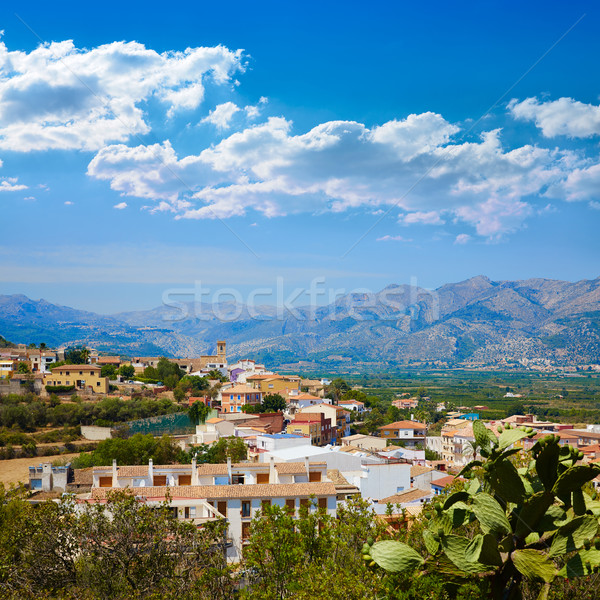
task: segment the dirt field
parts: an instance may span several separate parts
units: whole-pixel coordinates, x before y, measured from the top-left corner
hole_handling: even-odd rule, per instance
[[[7,486],[20,482],[27,483],[29,479],[28,470],[28,466],[36,466],[44,462],[52,462],[58,459],[68,459],[77,457],[80,453],[73,453],[47,457],[22,458],[7,460],[0,460],[0,482]]]

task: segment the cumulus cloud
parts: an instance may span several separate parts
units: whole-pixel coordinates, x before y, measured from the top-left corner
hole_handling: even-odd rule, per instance
[[[390,241],[399,242],[409,242],[413,240],[405,238],[404,237],[399,235],[394,236],[388,235],[386,235],[376,239],[377,242],[386,242]]]
[[[471,239],[471,236],[467,234],[463,233],[456,236],[454,243],[454,244],[459,245],[464,245],[468,243]]]
[[[301,212],[345,211],[362,207],[372,212],[394,205],[405,214],[400,219],[408,223],[441,224],[441,212],[474,226],[480,235],[494,237],[515,229],[533,212],[528,198],[562,182],[578,160],[575,153],[527,145],[511,149],[503,148],[499,130],[485,132],[480,140],[460,143],[452,141],[458,128],[433,112],[410,116],[401,121],[394,120],[372,128],[354,121],[334,121],[321,124],[305,133],[294,134],[291,122],[280,116],[234,133],[196,155],[179,158],[169,143],[134,147],[115,145],[102,149],[89,164],[89,176],[109,181],[112,188],[120,193],[154,200],[160,210],[172,210],[180,218],[225,218],[242,215],[251,210],[273,217]]]
[[[202,120],[203,123],[210,123],[216,126],[220,130],[224,130],[229,128],[234,115],[241,110],[234,102],[227,102],[222,104],[217,105],[214,110],[210,111],[209,115]]]
[[[11,192],[24,190],[28,189],[28,186],[21,184],[17,183],[18,179],[10,177],[11,178],[6,178],[0,181],[0,192]]]
[[[126,202],[121,202],[115,205],[112,207],[118,210],[122,210],[126,208],[128,206]]]
[[[600,106],[582,103],[571,98],[564,97],[554,101],[541,102],[536,98],[528,98],[520,102],[513,100],[509,103],[509,109],[515,118],[520,120],[533,121],[545,137],[566,136],[573,138],[585,138],[600,134]]]
[[[74,203],[71,201],[66,201],[65,200],[64,205],[69,206],[73,205]]]
[[[79,49],[69,40],[41,45],[31,52],[9,51],[4,43],[0,43],[0,149],[18,151],[57,149],[97,150],[108,143],[126,141],[133,135],[147,133],[150,129],[143,105],[151,100],[157,100],[170,117],[179,111],[198,108],[203,99],[208,80],[218,85],[230,82],[234,73],[243,69],[241,51],[232,51],[222,46],[189,48],[182,52],[157,52],[137,42],[115,42],[90,49]]]
[[[444,223],[439,212],[437,211],[425,211],[427,212],[418,211],[400,216],[400,221],[407,225],[412,224],[440,225]]]

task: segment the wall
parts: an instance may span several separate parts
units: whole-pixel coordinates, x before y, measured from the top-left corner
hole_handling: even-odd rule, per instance
[[[359,485],[362,497],[378,500],[395,494],[400,491],[404,491],[410,489],[410,471],[411,465],[407,464],[382,464],[380,465],[368,465],[363,470],[364,474],[359,481]]]
[[[112,437],[110,427],[88,426],[81,426],[81,434],[85,439],[97,441],[108,439]]]

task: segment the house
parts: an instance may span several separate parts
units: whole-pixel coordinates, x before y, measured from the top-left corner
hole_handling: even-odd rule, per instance
[[[419,398],[413,397],[411,398],[397,398],[392,401],[392,406],[393,406],[399,409],[414,409],[418,407]]]
[[[421,505],[429,501],[433,498],[433,493],[429,490],[415,488],[413,489],[409,489],[384,498],[379,501],[379,505],[387,509],[387,504],[399,505],[403,508],[416,505]]]
[[[57,361],[57,357],[56,352],[48,350],[38,350],[32,349],[27,352],[28,363],[31,371],[34,372],[46,373],[50,371],[51,365]]]
[[[461,481],[465,481],[465,479],[461,477],[456,477],[452,475],[448,475],[432,481],[430,485],[432,491],[434,495],[437,495],[443,493],[447,487],[453,484],[456,480]]]
[[[298,434],[280,433],[275,434],[263,434],[256,436],[256,447],[258,451],[267,452],[271,452],[287,448],[302,446],[310,446],[310,438]]]
[[[46,492],[53,491],[60,491],[64,492],[66,490],[70,474],[70,465],[64,466],[54,466],[50,463],[44,463],[37,466],[33,466],[29,467],[29,489],[32,491],[42,491]]]
[[[325,403],[319,403],[311,406],[299,409],[295,413],[297,418],[299,414],[310,413],[321,413],[331,420],[333,427],[330,439],[326,443],[330,442],[334,444],[338,442],[340,438],[350,434],[350,412],[341,407]]]
[[[410,476],[411,488],[417,488],[431,493],[431,483],[444,477],[447,474],[432,467],[412,465],[410,471]]]
[[[300,386],[301,378],[295,375],[285,376],[277,374],[254,374],[246,377],[246,383],[259,390],[265,395],[270,394],[280,394],[286,396],[300,391]]]
[[[312,463],[305,461],[294,463],[276,463],[272,460],[267,463],[242,463],[212,464],[170,465],[124,466],[94,467],[94,482],[89,498],[81,501],[104,502],[112,489],[125,487],[141,501],[154,505],[169,500],[175,517],[199,525],[217,518],[225,518],[228,524],[228,538],[232,541],[226,552],[230,561],[239,561],[242,549],[249,535],[251,521],[264,506],[274,504],[288,509],[292,515],[297,515],[301,506],[312,506],[312,510],[322,510],[332,516],[336,516],[336,486],[327,478],[327,467],[325,463]]]
[[[296,414],[294,420],[289,423],[287,427],[287,433],[298,434],[310,437],[312,444],[319,446],[323,446],[331,443],[332,437],[332,431],[331,418],[326,418],[325,414],[320,412],[303,412]]]
[[[353,411],[361,415],[365,412],[365,404],[357,400],[351,399],[349,400],[343,400],[338,402],[338,406],[343,408],[349,411]]]
[[[340,441],[342,445],[352,445],[356,447],[368,450],[376,451],[385,449],[387,445],[387,441],[381,438],[368,435],[358,434],[343,437]]]
[[[101,367],[106,365],[110,365],[116,367],[114,368],[119,368],[121,364],[121,359],[117,356],[99,356],[95,364]]]
[[[109,381],[107,377],[101,377],[101,367],[94,365],[64,365],[52,368],[51,373],[44,375],[44,384],[47,386],[61,386],[72,387],[76,391],[107,394],[109,390]]]
[[[426,432],[427,426],[418,422],[406,420],[392,423],[378,428],[380,435],[383,439],[390,440],[394,442],[402,442],[408,447],[413,447],[418,444],[425,445]]]
[[[262,403],[263,397],[263,393],[251,386],[243,384],[238,384],[221,391],[221,412],[228,413],[242,412],[242,407],[246,405],[257,405]]]
[[[323,404],[332,404],[331,400],[322,398],[306,393],[300,393],[288,398],[288,408],[293,411],[302,409],[308,407]]]

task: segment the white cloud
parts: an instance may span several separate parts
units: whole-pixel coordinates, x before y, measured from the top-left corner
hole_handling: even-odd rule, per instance
[[[467,244],[471,239],[471,236],[463,233],[456,236],[454,243],[454,244],[461,245]]]
[[[152,146],[129,147],[122,145],[109,146],[98,153],[88,167],[88,175],[109,181],[112,188],[122,194],[147,198],[156,201],[154,209],[174,211],[176,218],[225,218],[245,214],[249,209],[271,217],[303,212],[342,211],[365,207],[371,212],[394,205],[408,214],[401,218],[410,223],[439,223],[442,212],[475,227],[480,235],[496,238],[519,227],[533,211],[528,197],[543,194],[548,187],[559,185],[580,161],[574,152],[544,149],[530,144],[509,150],[503,149],[499,130],[485,132],[479,142],[452,143],[452,135],[459,129],[436,114],[410,115],[405,121],[392,121],[370,129],[358,122],[336,121],[320,124],[304,134],[292,134],[292,122],[280,117],[271,117],[267,121],[234,133],[196,155],[179,158],[169,142]]]
[[[28,196],[23,198],[25,199],[23,200],[28,201],[36,201],[36,198],[33,196]]]
[[[217,105],[214,110],[210,111],[209,115],[202,120],[203,123],[210,123],[216,126],[220,130],[224,130],[229,128],[234,115],[241,110],[234,102],[227,102],[222,104]]]
[[[536,98],[528,98],[520,102],[513,100],[509,103],[509,109],[515,118],[522,120],[533,121],[545,137],[552,137],[562,135],[574,138],[585,138],[600,134],[600,106],[582,103],[571,98],[564,97],[554,101],[541,102]]]
[[[569,201],[596,200],[600,197],[600,162],[592,165],[580,168],[575,168],[570,172],[566,178],[556,183],[550,187],[547,193],[548,197],[560,198],[564,198]]]
[[[0,181],[0,192],[7,192],[20,191],[28,189],[28,186],[21,184],[17,184],[17,178],[10,177]]]
[[[591,201],[589,204],[590,208],[591,208],[595,210],[600,210],[600,202],[596,201]]]
[[[119,203],[114,205],[113,208],[120,210],[122,210],[126,208],[128,206],[126,202],[121,202]]]
[[[0,44],[0,149],[18,151],[57,149],[97,150],[107,143],[128,140],[132,135],[149,133],[150,127],[143,109],[148,101],[156,99],[172,117],[177,111],[195,109],[202,101],[207,80],[221,85],[230,82],[233,74],[243,69],[241,51],[234,52],[222,46],[210,48],[189,48],[182,52],[157,52],[137,42],[115,42],[90,49],[79,49],[69,40],[41,45],[31,52],[9,51],[4,43]]]
[[[436,225],[440,225],[444,223],[438,211],[430,211],[424,212],[416,211],[418,212],[409,213],[405,215],[401,216],[400,220],[405,224],[417,224]]]
[[[64,205],[70,206],[74,204],[72,201],[66,201],[65,200]]]
[[[376,239],[377,242],[385,242],[389,241],[402,242],[410,242],[413,240],[405,238],[402,236],[398,235],[396,236],[386,235]]]

